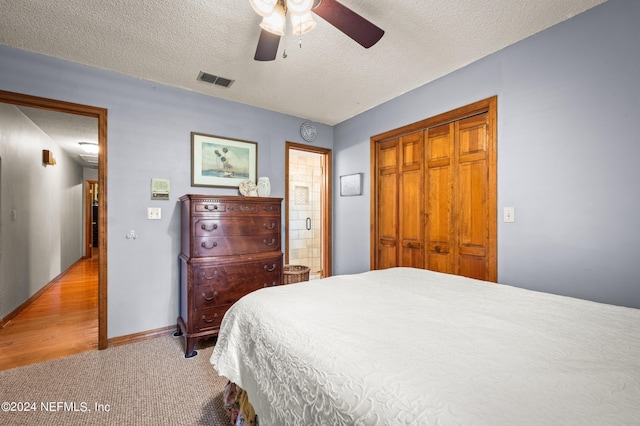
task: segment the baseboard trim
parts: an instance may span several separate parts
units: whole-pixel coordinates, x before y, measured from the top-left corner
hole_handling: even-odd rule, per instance
[[[72,268],[79,262],[80,262],[84,259],[80,258],[65,270],[46,284],[39,290],[31,296],[15,309],[6,316],[0,320],[0,329],[3,328],[34,301],[50,288],[60,281],[63,276]]]
[[[176,325],[169,326],[160,328],[137,333],[111,338],[109,338],[107,343],[108,347],[119,346],[146,340],[157,337],[165,335],[174,333],[176,330]]]

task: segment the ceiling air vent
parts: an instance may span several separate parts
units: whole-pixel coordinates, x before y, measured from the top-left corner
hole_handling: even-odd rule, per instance
[[[201,71],[198,76],[198,80],[212,84],[228,88],[233,84],[234,80],[229,79],[222,77],[217,76],[207,73]]]

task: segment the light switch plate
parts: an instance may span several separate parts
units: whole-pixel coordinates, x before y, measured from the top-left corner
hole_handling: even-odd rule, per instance
[[[515,222],[515,216],[514,207],[504,207],[504,222],[507,223],[511,223]]]
[[[153,207],[155,208],[149,207],[148,209],[147,218],[152,220],[156,220],[161,219],[161,208],[157,207],[159,208]]]

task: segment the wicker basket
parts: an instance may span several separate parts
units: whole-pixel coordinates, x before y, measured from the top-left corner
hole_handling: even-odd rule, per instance
[[[300,265],[284,265],[283,278],[283,284],[288,284],[300,282],[309,280],[309,276],[310,268],[306,266]]]

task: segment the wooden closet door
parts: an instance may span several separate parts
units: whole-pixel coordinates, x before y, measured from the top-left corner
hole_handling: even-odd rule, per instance
[[[450,123],[425,130],[426,152],[426,189],[425,193],[426,219],[425,241],[426,249],[424,267],[426,269],[447,273],[456,273],[455,260],[454,217],[453,181],[455,172],[454,143],[454,124]]]
[[[491,281],[495,281],[496,275],[489,260],[491,237],[491,209],[495,210],[495,196],[492,197],[490,175],[487,112],[461,120],[455,123],[456,142],[456,169],[455,190],[456,198],[454,204],[457,215],[456,219],[457,243],[456,249],[457,257],[456,273],[464,276]]]
[[[397,259],[398,243],[397,239],[398,227],[398,174],[399,170],[398,163],[398,152],[399,138],[377,144],[376,154],[377,160],[377,181],[376,196],[378,202],[376,208],[376,221],[378,241],[374,243],[377,248],[377,269],[384,269],[397,266]]]
[[[492,193],[492,182],[490,170],[490,148],[488,140],[488,114],[484,113],[426,130],[426,205],[427,223],[425,232],[427,249],[424,268],[432,270],[492,281],[496,280],[495,263],[491,257],[495,250],[491,246],[495,232],[495,219],[491,213],[495,206],[495,197]]]
[[[399,198],[398,202],[399,218],[399,241],[400,241],[398,266],[423,268],[423,219],[424,215],[423,198],[423,131],[404,136],[400,140],[400,149]]]
[[[496,131],[497,97],[492,97],[371,138],[372,171],[371,230],[371,263],[373,270],[397,266],[409,266],[492,281],[497,281],[497,136]]]

